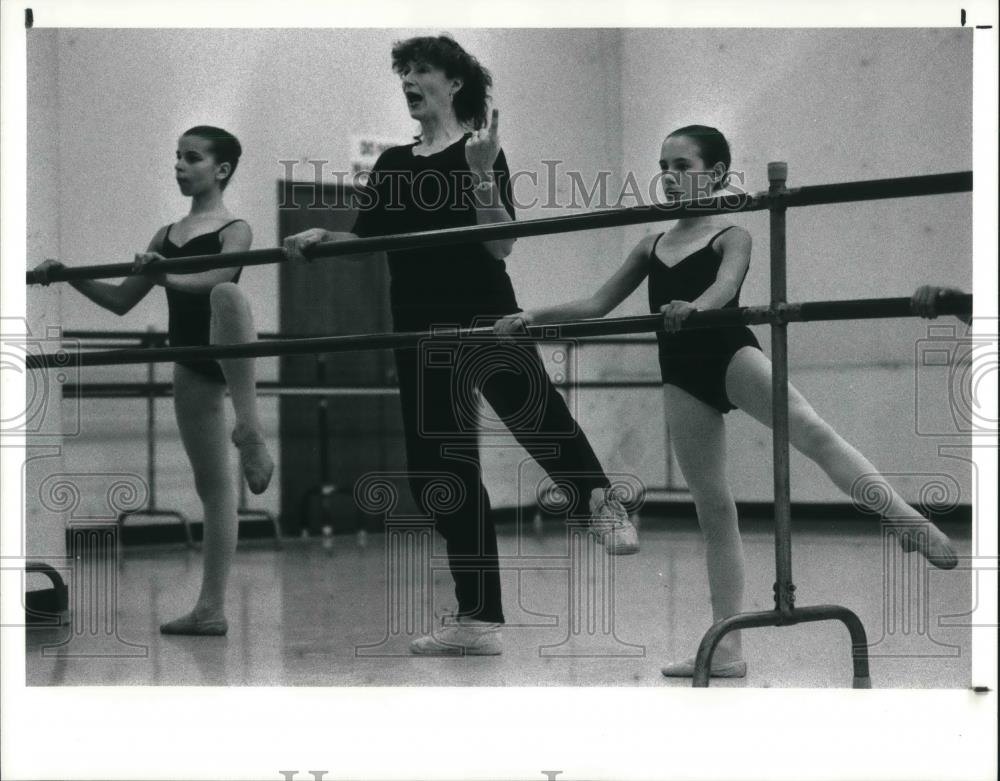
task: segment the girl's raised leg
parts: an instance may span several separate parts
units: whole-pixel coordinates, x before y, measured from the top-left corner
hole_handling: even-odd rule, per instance
[[[957,556],[947,536],[902,499],[868,459],[846,441],[824,420],[820,417],[801,394],[789,383],[789,437],[792,445],[819,465],[836,485],[855,502],[891,521],[904,523],[900,541],[905,551],[917,550],[936,567],[949,570],[957,565]],[[734,404],[768,427],[772,422],[771,361],[760,351],[750,347],[739,350],[728,367],[726,382],[727,393]]]
[[[266,490],[273,473],[274,465],[265,443],[258,412],[255,378],[255,360],[251,358],[231,358],[218,361],[226,378],[236,418],[232,441],[239,448],[242,470],[252,493],[259,494]],[[212,319],[211,324],[211,342],[218,345],[251,343],[257,340],[250,307],[245,295],[235,283],[227,282],[215,286],[211,292]]]

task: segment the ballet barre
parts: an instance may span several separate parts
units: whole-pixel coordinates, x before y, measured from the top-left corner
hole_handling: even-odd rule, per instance
[[[302,253],[308,259],[330,258],[353,255],[528,237],[675,220],[683,218],[893,198],[910,197],[972,191],[972,171],[807,186],[796,189],[769,190],[751,194],[723,194],[707,198],[590,211],[585,213],[540,219],[320,243],[304,249]],[[142,273],[149,274],[169,269],[169,273],[188,274],[217,269],[278,263],[289,259],[283,247],[233,253],[206,255],[150,262]],[[43,275],[30,270],[26,275],[27,284],[130,276],[135,273],[131,263],[66,267]]]
[[[61,349],[53,353],[29,354],[24,361],[28,369],[62,369],[74,367],[170,362],[228,358],[242,358],[387,349],[413,348],[429,340],[456,340],[470,342],[498,339],[491,326],[469,328],[441,327],[428,331],[402,332],[265,340],[245,344],[185,347],[139,348],[86,352]],[[771,305],[710,310],[694,312],[682,323],[682,330],[764,324],[779,326],[794,322],[914,317],[909,297],[793,303],[777,302]],[[657,314],[615,318],[597,318],[549,324],[527,325],[523,335],[508,337],[513,341],[563,341],[570,339],[654,332],[663,330],[663,317]],[[937,307],[939,314],[969,314],[972,310],[972,294],[961,294],[942,297]]]

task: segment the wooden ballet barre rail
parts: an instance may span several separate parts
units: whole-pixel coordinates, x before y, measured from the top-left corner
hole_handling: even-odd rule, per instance
[[[161,398],[173,396],[173,382],[159,381],[154,383],[134,382],[96,382],[66,383],[62,385],[63,398],[145,399],[152,395]],[[300,384],[293,385],[259,380],[256,384],[257,395],[263,397],[286,397],[290,396],[311,397],[374,396],[394,396],[399,394],[398,386],[323,386]]]
[[[88,340],[111,341],[115,340],[157,342],[166,342],[168,335],[168,331],[146,330],[111,330],[89,329],[66,329],[60,334],[61,338],[69,340]],[[272,332],[260,332],[257,337],[264,339],[278,339],[301,338],[311,336],[318,336],[322,334],[284,334]]]
[[[61,386],[63,398],[146,399],[151,395],[165,398],[173,395],[173,382],[160,381],[154,383],[132,382],[99,382],[65,383]],[[399,392],[398,386],[341,386],[293,385],[259,380],[256,385],[258,395],[264,397],[291,397],[396,396]],[[661,380],[641,380],[622,379],[618,380],[589,380],[552,382],[557,389],[589,390],[634,389],[659,389],[664,386]]]
[[[98,349],[92,342],[139,341],[166,344],[168,337],[168,331],[95,330],[85,329],[69,329],[61,332],[59,337],[68,342],[84,341],[88,343],[79,346],[86,349]],[[656,344],[655,338],[637,336],[633,338],[626,337],[609,337],[605,339],[595,338],[591,343],[597,345],[615,346],[622,345],[649,345]],[[315,333],[287,334],[272,332],[258,332],[257,339],[289,339],[317,337],[323,335]]]
[[[973,176],[971,171],[910,177],[869,180],[788,188],[785,194],[774,198],[775,202],[788,208],[852,202],[966,192],[972,191]]]
[[[162,399],[173,395],[174,387],[173,382],[67,382],[62,385],[63,398],[100,399],[147,399],[151,395]],[[334,396],[399,396],[399,388],[394,385],[294,385],[265,381],[257,382],[257,395],[273,397],[294,396],[314,396],[320,398]],[[645,388],[654,389],[663,387],[663,380],[622,380],[566,380],[551,383],[557,388],[577,390],[637,390]]]
[[[259,341],[245,344],[198,347],[132,348],[108,351],[78,352],[62,349],[53,353],[27,355],[25,366],[30,369],[60,368],[216,359],[339,352],[413,347],[426,339],[451,340],[497,339],[491,326],[464,329],[440,328],[429,331],[349,335],[299,339]],[[683,330],[717,327],[733,327],[751,324],[801,322],[832,320],[913,317],[910,298],[883,298],[784,304],[777,307],[760,306],[710,310],[692,313],[683,323]],[[663,317],[657,314],[630,317],[587,319],[569,322],[528,326],[523,337],[537,341],[562,341],[568,339],[662,331]],[[969,314],[972,309],[972,294],[943,296],[935,306],[939,314]]]
[[[308,259],[315,259],[466,243],[475,243],[674,220],[687,217],[766,210],[776,207],[792,207],[965,192],[972,190],[972,171],[819,185],[790,189],[780,194],[763,191],[751,194],[724,194],[710,198],[600,210],[549,218],[320,243],[307,248],[303,253]],[[283,262],[288,258],[282,247],[234,253],[195,256],[150,263],[143,273],[154,273],[168,269],[170,273],[186,274],[224,268],[270,264]],[[131,262],[113,264],[67,267],[49,272],[47,280],[32,270],[26,273],[26,284],[77,280],[117,278],[133,275]]]

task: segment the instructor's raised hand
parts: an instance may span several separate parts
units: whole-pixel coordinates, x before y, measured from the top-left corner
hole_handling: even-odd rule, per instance
[[[499,109],[493,108],[489,128],[474,131],[465,144],[465,155],[469,170],[483,178],[489,178],[492,174],[493,169],[500,150],[500,143],[498,134],[499,120]]]

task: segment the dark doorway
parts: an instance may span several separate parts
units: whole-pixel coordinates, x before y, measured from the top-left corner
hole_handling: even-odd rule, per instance
[[[405,479],[405,452],[398,396],[386,394],[396,387],[395,367],[391,351],[332,353],[324,356],[283,356],[280,363],[280,381],[287,385],[317,385],[357,389],[356,393],[319,398],[314,396],[282,396],[280,409],[281,433],[282,526],[285,534],[321,533],[324,526],[338,532],[370,527],[380,519],[365,517],[355,505],[353,494],[357,479],[372,472],[390,473],[401,501],[395,512],[413,511]],[[388,296],[389,274],[384,254],[377,253],[350,260],[333,258],[305,264],[280,265],[280,333],[294,335],[336,335],[384,332],[392,330]],[[351,206],[352,186],[280,181],[278,189],[280,238],[311,228],[350,231],[357,211]],[[320,428],[325,414],[326,434]]]

